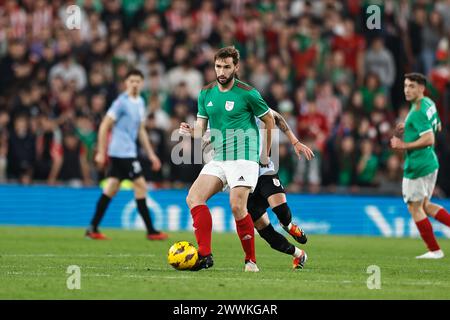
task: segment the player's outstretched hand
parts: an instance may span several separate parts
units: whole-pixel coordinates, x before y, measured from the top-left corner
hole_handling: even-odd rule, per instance
[[[396,150],[401,150],[405,149],[405,144],[402,140],[397,137],[393,136],[390,141],[391,145],[392,148]]]
[[[161,162],[159,158],[155,155],[153,155],[149,157],[150,162],[151,160],[152,166],[152,170],[155,171],[159,171],[161,167]]]
[[[182,135],[188,136],[192,136],[193,134],[193,129],[188,123],[184,122],[183,121],[180,125],[179,133]]]
[[[100,153],[97,153],[95,157],[95,161],[99,168],[103,168],[106,162],[105,155]]]
[[[315,156],[312,150],[308,147],[300,142],[298,142],[294,144],[294,149],[299,159],[301,158],[301,154],[305,154],[304,155],[307,160],[310,160]]]

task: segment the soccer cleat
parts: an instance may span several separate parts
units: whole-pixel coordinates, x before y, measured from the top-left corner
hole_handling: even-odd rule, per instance
[[[253,263],[255,262],[248,260],[250,261],[246,261],[244,271],[247,272],[259,272],[259,269],[256,264],[257,263]]]
[[[208,254],[210,255],[203,256],[199,255],[197,262],[190,270],[193,271],[198,271],[202,269],[207,269],[212,267],[214,263],[213,260],[212,254]]]
[[[303,269],[305,264],[307,260],[307,255],[305,251],[303,250],[302,249],[302,254],[298,257],[294,257],[293,262],[293,269]]]
[[[154,233],[151,233],[146,235],[146,238],[149,240],[165,240],[169,237],[168,234],[167,234],[163,232],[158,232]]]
[[[291,223],[291,227],[289,230],[287,227],[283,226],[283,229],[289,233],[295,240],[301,244],[306,244],[307,240],[307,237],[304,231],[294,223]]]
[[[444,257],[444,254],[442,250],[437,250],[435,251],[429,251],[426,253],[422,255],[418,256],[416,256],[416,259],[440,259]]]
[[[95,240],[111,240],[107,236],[99,232],[94,232],[90,230],[87,230],[85,236],[87,238]]]

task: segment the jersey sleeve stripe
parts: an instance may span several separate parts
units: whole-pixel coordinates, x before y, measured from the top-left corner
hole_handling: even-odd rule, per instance
[[[209,117],[201,115],[197,114],[197,117],[205,119],[209,119],[207,118]]]
[[[270,110],[269,108],[268,110],[263,113],[262,114],[257,116],[259,118],[260,118],[267,114]]]
[[[419,132],[419,136],[421,136],[429,132],[432,132],[433,130],[434,129],[429,129],[424,131],[420,133]]]

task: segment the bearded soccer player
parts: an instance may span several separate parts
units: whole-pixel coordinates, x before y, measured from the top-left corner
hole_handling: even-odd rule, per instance
[[[435,133],[441,130],[441,124],[435,104],[432,100],[424,95],[426,80],[424,75],[417,73],[405,74],[404,89],[405,97],[412,105],[404,123],[398,124],[396,130],[398,135],[404,134],[403,140],[395,136],[391,140],[391,145],[393,149],[405,151],[404,176],[402,184],[402,191],[404,200],[415,222],[420,234],[428,249],[426,253],[415,258],[419,259],[439,259],[444,257],[444,253],[440,248],[433,233],[433,229],[428,217],[432,217],[450,228],[450,215],[444,208],[430,201],[435,186],[438,173],[439,163],[434,149]]]
[[[252,219],[247,210],[247,200],[249,195],[255,188],[257,183],[259,170],[259,163],[268,164],[270,146],[259,156],[259,132],[256,123],[255,116],[265,123],[267,131],[267,146],[271,145],[271,138],[270,133],[274,126],[274,118],[269,108],[257,90],[235,78],[239,68],[239,52],[233,47],[226,47],[219,50],[214,57],[214,63],[217,80],[204,87],[199,94],[197,120],[193,129],[187,122],[180,125],[180,132],[190,134],[195,138],[201,138],[205,132],[209,121],[214,151],[214,159],[206,164],[191,187],[186,200],[191,212],[194,230],[198,245],[199,259],[193,271],[213,267],[213,260],[211,251],[212,218],[206,202],[215,194],[220,191],[227,185],[230,189],[230,205],[235,220],[237,232],[245,254],[245,260],[244,272],[258,272],[254,241],[254,227]]]
[[[140,163],[137,159],[137,147],[136,143],[137,137],[145,149],[152,164],[152,170],[158,171],[162,164],[151,147],[145,126],[145,104],[143,99],[140,95],[144,77],[140,70],[134,69],[128,72],[125,78],[126,91],[121,94],[113,103],[103,120],[99,129],[98,151],[95,158],[96,163],[102,168],[106,163],[106,152],[110,160],[110,165],[106,185],[97,203],[94,216],[89,227],[86,232],[86,237],[97,240],[109,239],[97,229],[111,200],[118,191],[122,180],[129,179],[133,181],[133,187],[138,211],[144,221],[147,231],[147,240],[165,240],[169,235],[154,229],[146,202],[147,188]],[[107,153],[106,148],[107,134],[112,129],[111,139]]]

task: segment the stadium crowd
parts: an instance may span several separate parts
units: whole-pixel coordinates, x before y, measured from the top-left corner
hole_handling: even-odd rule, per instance
[[[69,29],[66,24],[69,13],[65,10],[74,1],[52,0],[0,0],[0,182],[97,185],[104,174],[94,166],[98,125],[111,103],[123,88],[121,80],[131,65],[141,69],[145,75],[144,97],[148,109],[147,128],[153,145],[164,164],[159,173],[150,172],[150,165],[144,165],[146,178],[159,188],[178,188],[190,184],[201,170],[201,165],[174,165],[170,157],[174,143],[170,137],[182,121],[193,123],[197,110],[197,96],[202,86],[215,80],[213,55],[218,48],[232,44],[240,51],[242,60],[239,78],[259,90],[270,106],[285,117],[293,130],[317,154],[313,161],[298,160],[287,139],[280,135],[280,179],[291,192],[349,191],[354,192],[367,190],[397,194],[401,191],[402,154],[390,151],[389,142],[395,123],[405,118],[409,108],[403,97],[403,75],[407,72],[422,72],[429,77],[428,94],[437,104],[445,128],[438,138],[437,150],[441,160],[440,193],[450,195],[450,171],[445,161],[449,156],[448,115],[450,68],[449,44],[450,26],[450,0],[415,0],[344,0],[340,1],[318,0],[213,0],[76,0],[81,12],[80,29]],[[371,14],[365,10],[374,3],[381,11],[380,28],[370,29],[366,23]]]

